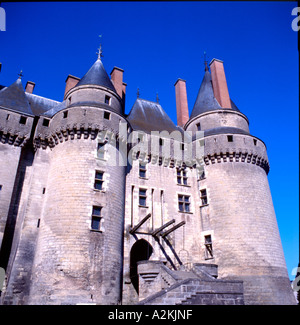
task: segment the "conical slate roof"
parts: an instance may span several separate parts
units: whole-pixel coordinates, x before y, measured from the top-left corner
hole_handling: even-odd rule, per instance
[[[109,77],[106,72],[101,60],[98,58],[97,60],[92,66],[89,70],[82,78],[78,83],[76,86],[87,85],[97,85],[106,87],[110,89],[115,92],[117,92],[116,91]]]
[[[222,108],[214,96],[212,83],[210,71],[206,70],[196,100],[191,114],[190,119],[195,117],[200,114],[208,111],[222,109]]]
[[[176,130],[183,131],[175,125],[163,109],[161,105],[157,103],[139,98],[137,98],[127,118],[134,130],[139,130],[148,133],[152,131],[162,131],[167,130],[165,131],[171,132]]]
[[[4,88],[0,91],[0,107],[5,109],[9,109],[17,112],[25,114],[34,115],[34,114],[31,109],[29,102],[25,94],[25,92],[20,78],[18,78],[13,84],[8,87]]]

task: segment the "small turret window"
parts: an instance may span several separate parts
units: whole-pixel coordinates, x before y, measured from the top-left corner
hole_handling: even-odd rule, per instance
[[[94,189],[99,190],[103,190],[103,186],[104,180],[103,178],[104,172],[100,171],[96,171],[95,174],[95,176]]]
[[[98,143],[97,152],[97,158],[104,159],[105,159],[105,143]]]
[[[68,111],[64,111],[63,114],[63,118],[67,118],[68,114]]]
[[[200,123],[197,123],[196,125],[197,131],[200,131],[201,130],[201,126]]]
[[[233,136],[232,135],[228,135],[227,138],[228,142],[233,142]]]
[[[101,221],[101,211],[102,207],[98,206],[93,206],[92,215],[91,229],[93,230],[100,231]]]
[[[24,124],[25,126],[27,119],[27,117],[21,116],[20,119],[19,123],[22,124]]]
[[[105,111],[104,114],[104,119],[110,120],[110,116],[111,114],[110,113]]]
[[[110,105],[111,103],[111,97],[106,95],[105,98],[105,104]]]
[[[49,126],[50,120],[49,119],[45,119],[44,117],[43,122],[43,126],[48,127]]]

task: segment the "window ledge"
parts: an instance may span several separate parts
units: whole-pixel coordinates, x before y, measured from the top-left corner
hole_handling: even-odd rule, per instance
[[[90,227],[90,231],[93,232],[101,233],[104,231],[102,230],[91,229]]]
[[[138,207],[145,208],[149,208],[149,206],[138,205]]]
[[[189,212],[183,211],[178,210],[179,213],[192,214],[193,214],[193,212]]]
[[[146,177],[143,177],[139,176],[140,179],[148,180],[150,178]]]
[[[93,189],[94,192],[106,193],[106,190],[103,190]]]
[[[208,204],[203,204],[205,205],[200,205],[200,207],[204,207],[210,205]]]
[[[177,183],[177,185],[187,187],[191,187],[191,185],[190,185],[186,184],[188,185],[184,184]]]

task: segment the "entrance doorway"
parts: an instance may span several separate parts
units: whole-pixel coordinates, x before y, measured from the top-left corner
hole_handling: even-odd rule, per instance
[[[130,253],[130,278],[133,285],[137,293],[139,293],[139,286],[138,277],[137,266],[137,262],[144,260],[148,260],[152,254],[153,250],[152,246],[146,240],[142,239],[139,239],[132,247]]]

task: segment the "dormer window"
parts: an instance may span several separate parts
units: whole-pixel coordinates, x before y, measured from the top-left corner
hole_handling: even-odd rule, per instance
[[[105,95],[105,104],[110,105],[111,101],[111,97],[107,95]]]

